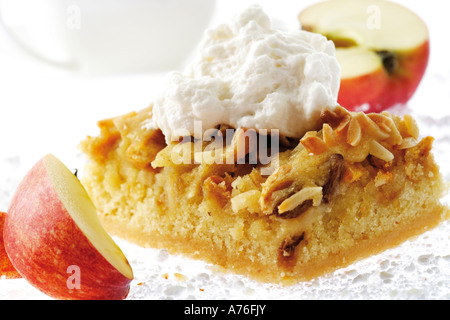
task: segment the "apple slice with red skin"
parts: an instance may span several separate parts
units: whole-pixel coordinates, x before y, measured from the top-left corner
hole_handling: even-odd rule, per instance
[[[22,278],[21,276],[14,267],[11,262],[6,252],[4,247],[3,234],[4,224],[6,217],[6,213],[1,211],[0,212],[0,277],[4,276],[7,279],[13,279]]]
[[[20,183],[10,204],[4,227],[4,242],[6,251],[12,263],[19,273],[31,284],[44,293],[56,299],[99,300],[123,299],[127,297],[133,277],[132,269],[121,250],[103,228],[99,220],[94,205],[77,177],[58,159],[52,155],[47,155],[34,165]]]
[[[322,34],[335,43],[336,49],[336,55],[342,70],[338,103],[351,111],[363,110],[369,112],[379,112],[397,104],[404,104],[408,102],[416,91],[422,79],[428,64],[430,47],[428,30],[421,18],[404,6],[389,1],[379,0],[330,0],[317,3],[303,10],[298,16],[303,29]]]

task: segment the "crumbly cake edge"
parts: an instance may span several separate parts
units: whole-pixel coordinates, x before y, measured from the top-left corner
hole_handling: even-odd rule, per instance
[[[260,272],[257,270],[264,270],[264,265],[258,266],[258,262],[253,262],[253,271],[248,271],[245,264],[242,264],[241,259],[237,255],[235,259],[228,257],[228,265],[235,266],[229,270],[235,273],[240,273],[265,282],[275,280],[287,284],[301,280],[308,280],[322,274],[331,272],[337,268],[345,267],[355,261],[380,252],[398,245],[406,240],[419,235],[425,231],[438,225],[440,222],[449,217],[449,209],[443,206],[436,206],[436,208],[429,209],[423,214],[421,219],[413,222],[403,228],[401,232],[389,234],[383,237],[383,241],[376,239],[370,242],[364,241],[354,247],[341,255],[332,255],[321,263],[313,265],[301,272],[301,277],[287,277],[282,273],[277,273],[267,274],[267,272]],[[145,233],[140,233],[138,229],[126,229],[111,216],[107,214],[101,215],[101,219],[108,231],[117,236],[146,247],[151,247],[164,248],[175,254],[184,254],[192,258],[206,260],[211,263],[217,264],[216,258],[205,255],[206,250],[192,250],[192,244],[188,245],[181,239],[171,238],[166,235],[163,237],[150,237]],[[195,246],[201,247],[206,245],[198,242]],[[311,144],[314,152],[315,145]],[[138,170],[144,170],[141,168],[135,168]],[[143,238],[148,238],[144,242]],[[173,250],[169,248],[178,248]],[[307,144],[305,147],[311,146]],[[225,269],[217,267],[225,271]]]

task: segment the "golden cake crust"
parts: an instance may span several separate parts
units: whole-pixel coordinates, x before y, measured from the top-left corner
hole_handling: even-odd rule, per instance
[[[264,281],[286,283],[311,279],[396,245],[435,226],[448,216],[448,209],[438,201],[444,192],[444,185],[431,152],[433,139],[429,136],[419,140],[418,128],[410,116],[399,117],[387,113],[375,114],[351,113],[341,107],[322,113],[323,126],[316,131],[309,132],[292,146],[284,144],[278,156],[276,170],[268,174],[263,174],[263,164],[238,164],[235,156],[228,162],[229,155],[241,150],[247,155],[253,147],[241,142],[245,129],[236,129],[230,143],[219,147],[222,152],[213,154],[207,149],[213,142],[198,142],[194,139],[166,144],[161,130],[147,130],[145,124],[151,114],[151,106],[147,109],[99,122],[100,134],[96,137],[88,137],[82,144],[82,148],[90,159],[83,182],[97,207],[106,229],[113,234],[143,246],[168,249],[172,253],[201,259],[230,271]],[[202,159],[220,156],[223,162],[193,162],[200,153]],[[188,153],[190,162],[178,161]]]

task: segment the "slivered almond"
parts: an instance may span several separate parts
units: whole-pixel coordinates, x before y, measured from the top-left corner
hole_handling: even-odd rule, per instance
[[[337,145],[338,143],[337,137],[330,125],[326,123],[324,123],[323,126],[322,134],[323,136],[323,140],[327,145],[331,147]]]
[[[419,133],[419,129],[416,122],[412,117],[411,115],[404,115],[403,120],[408,134],[412,137],[416,139],[418,139]]]
[[[369,118],[377,124],[379,128],[388,133],[392,132],[391,131],[391,127],[390,122],[391,119],[381,114],[372,113],[367,115]]]
[[[389,134],[381,130],[379,126],[363,112],[359,112],[356,116],[358,120],[364,131],[368,133],[369,135],[378,140],[383,140],[389,137]]]
[[[375,140],[371,140],[370,143],[369,150],[369,154],[370,154],[378,158],[387,162],[392,161],[394,157],[393,154],[378,142]]]
[[[292,210],[307,200],[313,200],[313,206],[317,206],[321,203],[322,197],[322,187],[305,187],[281,203],[278,208],[278,213],[281,214]]]
[[[309,151],[314,154],[318,154],[326,151],[336,151],[352,161],[362,161],[368,154],[385,161],[392,161],[394,156],[387,148],[394,147],[398,149],[407,149],[417,145],[419,130],[415,121],[410,115],[403,116],[403,119],[387,112],[378,113],[350,112],[339,106],[332,111],[328,110],[322,111],[321,118],[324,122],[320,139],[318,139],[315,132],[311,132],[301,140],[303,146]],[[320,140],[324,142],[324,146]],[[327,146],[328,150],[324,147]]]
[[[337,133],[341,133],[347,126],[352,119],[352,116],[350,114],[346,114],[342,119],[338,126],[335,130]]]
[[[390,117],[389,120],[390,119],[389,124],[390,122],[391,132],[389,138],[385,139],[391,144],[394,145],[398,145],[402,143],[403,139],[403,138],[396,125],[394,121]]]
[[[348,111],[348,110],[341,106],[337,106],[335,110],[335,114],[336,114],[341,118],[345,117],[343,116],[348,116],[352,114]]]
[[[408,138],[403,138],[403,140],[401,144],[396,148],[400,149],[408,149],[413,147],[417,145],[418,143],[418,141],[413,137],[406,137]]]
[[[358,145],[362,138],[361,127],[356,117],[352,117],[349,124],[348,128],[347,137],[347,141],[350,145],[354,146]]]
[[[387,112],[384,112],[380,114],[369,114],[368,117],[372,119],[382,130],[388,133],[389,133],[389,137],[385,139],[385,140],[389,142],[390,144],[395,145],[401,144],[403,138],[398,129],[394,121]]]
[[[305,148],[311,153],[316,154],[320,154],[328,150],[328,147],[326,143],[321,139],[315,135],[315,132],[307,132],[303,138],[300,141]]]

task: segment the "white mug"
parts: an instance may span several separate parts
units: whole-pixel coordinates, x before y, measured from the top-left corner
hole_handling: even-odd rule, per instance
[[[113,73],[136,72],[175,69],[181,66],[201,39],[203,32],[209,23],[215,8],[215,0],[0,0],[0,10],[2,23],[17,42],[33,54],[53,63],[76,70],[92,73]]]

